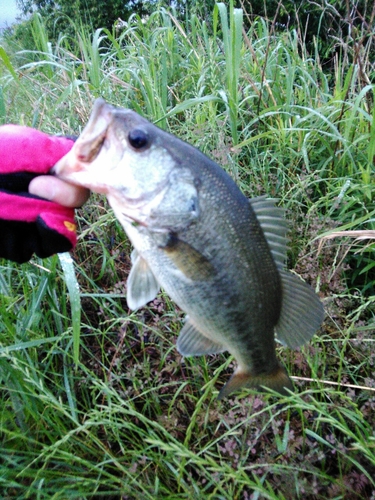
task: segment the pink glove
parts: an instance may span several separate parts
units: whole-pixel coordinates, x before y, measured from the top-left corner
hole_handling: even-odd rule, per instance
[[[59,252],[64,252],[72,249],[76,243],[76,227],[74,219],[74,210],[32,195],[28,193],[28,185],[35,176],[48,174],[53,165],[70,150],[74,143],[73,139],[49,135],[37,130],[23,126],[13,125],[0,126],[0,256],[19,263],[28,261],[33,253],[43,258]]]

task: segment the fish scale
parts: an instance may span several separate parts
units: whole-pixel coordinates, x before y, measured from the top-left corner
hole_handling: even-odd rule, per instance
[[[220,392],[220,399],[243,387],[259,389],[269,388],[283,394],[292,389],[290,378],[276,357],[275,334],[280,342],[290,347],[296,347],[308,342],[322,323],[324,312],[321,302],[311,287],[284,268],[286,257],[286,226],[282,209],[275,206],[275,201],[262,197],[248,200],[230,176],[218,165],[194,147],[158,128],[133,111],[111,106],[100,98],[95,104],[89,122],[71,150],[54,168],[55,174],[68,181],[105,194],[134,247],[128,285],[127,301],[131,309],[142,307],[163,288],[187,315],[177,342],[177,348],[184,357],[229,351],[239,364],[231,378]]]

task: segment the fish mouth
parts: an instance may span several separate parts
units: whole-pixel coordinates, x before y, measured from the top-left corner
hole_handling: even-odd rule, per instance
[[[114,107],[106,103],[104,99],[100,98],[95,100],[89,120],[82,135],[80,135],[70,151],[55,164],[49,172],[69,182],[77,183],[70,176],[80,172],[86,171],[88,166],[97,158],[104,144],[108,134],[108,130],[111,123]]]
[[[93,110],[88,123],[85,128],[85,133],[76,142],[74,146],[76,156],[78,161],[87,164],[92,163],[98,156],[108,135],[108,130],[112,120],[112,115],[113,107],[109,105],[102,99],[97,99],[94,104]]]

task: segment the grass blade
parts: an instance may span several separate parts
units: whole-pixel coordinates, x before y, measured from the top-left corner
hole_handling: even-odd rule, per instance
[[[73,359],[76,366],[78,366],[79,362],[80,333],[81,329],[81,304],[79,286],[75,272],[73,259],[68,252],[58,254],[60,263],[63,271],[65,280],[69,295],[71,307],[72,326],[73,334]]]

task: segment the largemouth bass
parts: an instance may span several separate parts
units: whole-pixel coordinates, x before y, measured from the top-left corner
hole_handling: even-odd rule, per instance
[[[197,149],[154,125],[130,109],[115,108],[99,98],[95,103],[89,122],[69,153],[58,162],[54,169],[55,174],[62,179],[85,187],[95,192],[104,193],[133,245],[132,265],[127,284],[127,302],[130,309],[138,309],[154,299],[161,286],[188,316],[177,341],[177,349],[184,356],[196,356],[230,351],[239,365],[219,395],[220,399],[242,387],[261,389],[265,387],[283,393],[292,390],[292,382],[276,357],[275,338],[288,347],[294,348],[308,342],[322,323],[324,312],[320,300],[310,286],[285,269],[287,227],[282,208],[275,207],[275,201],[262,197],[248,200],[224,170]]]

